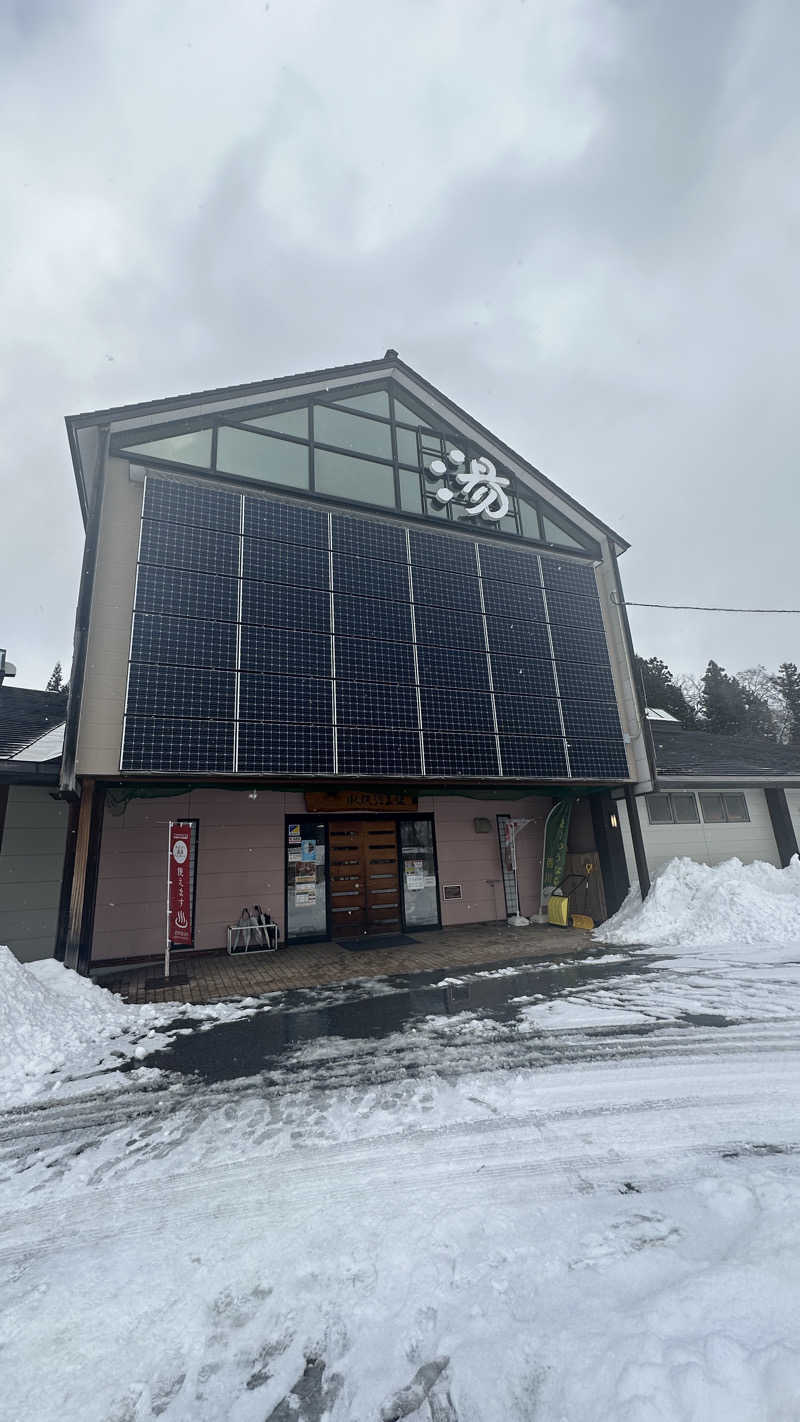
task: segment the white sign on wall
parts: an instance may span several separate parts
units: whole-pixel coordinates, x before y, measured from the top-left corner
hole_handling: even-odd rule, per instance
[[[428,466],[430,473],[440,477],[446,476],[454,479],[459,488],[442,487],[435,493],[435,498],[444,505],[456,500],[465,505],[465,515],[469,517],[482,515],[492,521],[499,521],[509,513],[509,500],[505,491],[511,480],[498,474],[493,463],[485,456],[472,459],[466,468],[466,456],[461,450],[451,449],[446,458],[434,458]]]

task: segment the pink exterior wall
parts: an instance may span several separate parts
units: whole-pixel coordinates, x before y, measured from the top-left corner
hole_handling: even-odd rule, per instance
[[[442,926],[505,919],[506,913],[496,816],[505,814],[533,821],[519,835],[517,849],[521,912],[527,916],[538,913],[544,822],[552,803],[551,797],[539,796],[515,800],[481,800],[455,796],[420,798],[420,811],[434,811],[439,875]],[[441,900],[441,885],[461,883],[463,898],[459,900]],[[476,833],[473,822],[476,817],[489,818],[490,833]]]
[[[164,951],[166,924],[166,883],[168,826],[170,819],[198,818],[199,836],[195,945],[200,950],[225,948],[227,924],[236,922],[243,906],[256,902],[271,912],[284,934],[284,815],[303,810],[303,795],[260,791],[254,801],[244,792],[202,788],[183,796],[160,799],[132,799],[121,816],[113,814],[107,805],[104,821],[92,960],[158,955]]]
[[[165,949],[168,822],[172,819],[196,818],[200,821],[195,944],[200,950],[225,948],[227,924],[237,921],[242,907],[257,902],[271,913],[284,933],[284,816],[305,813],[303,795],[260,790],[255,801],[245,792],[202,788],[181,796],[162,799],[132,799],[120,815],[105,811],[92,960],[158,956]],[[548,796],[506,801],[444,796],[420,798],[420,813],[434,813],[440,884],[462,884],[462,900],[441,900],[443,926],[504,919],[506,915],[496,818],[500,812],[532,820],[518,840],[518,867],[522,913],[529,916],[538,910],[544,820],[552,802]],[[489,818],[490,833],[475,833],[474,818]]]

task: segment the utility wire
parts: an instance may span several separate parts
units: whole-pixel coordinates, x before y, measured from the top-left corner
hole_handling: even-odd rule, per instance
[[[612,592],[612,601],[619,606],[669,610],[696,611],[722,613],[771,614],[800,615],[800,608],[746,608],[716,607],[692,605],[679,605],[619,600]]]

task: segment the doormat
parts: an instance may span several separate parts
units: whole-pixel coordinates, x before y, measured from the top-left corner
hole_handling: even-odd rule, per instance
[[[387,935],[381,935],[363,936],[358,938],[342,940],[336,940],[337,945],[350,951],[360,951],[411,945],[419,942],[418,939],[403,934]]]
[[[145,989],[155,989],[186,985],[190,982],[188,975],[184,973],[171,973],[168,979],[162,975],[155,977],[145,979]]]

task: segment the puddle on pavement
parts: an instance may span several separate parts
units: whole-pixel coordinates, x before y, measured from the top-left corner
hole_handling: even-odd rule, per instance
[[[640,975],[655,970],[655,962],[636,956],[627,961],[602,962],[602,955],[532,963],[505,962],[472,967],[462,975],[436,973],[390,976],[381,980],[381,993],[315,1004],[307,991],[286,992],[277,1008],[256,1010],[250,1017],[177,1036],[169,1048],[148,1057],[147,1065],[198,1076],[208,1083],[254,1075],[271,1066],[289,1048],[321,1037],[380,1038],[402,1030],[415,1019],[478,1010],[500,1022],[515,1018],[523,1006],[513,998],[558,998],[563,991],[631,973]],[[320,995],[336,991],[321,988]]]

